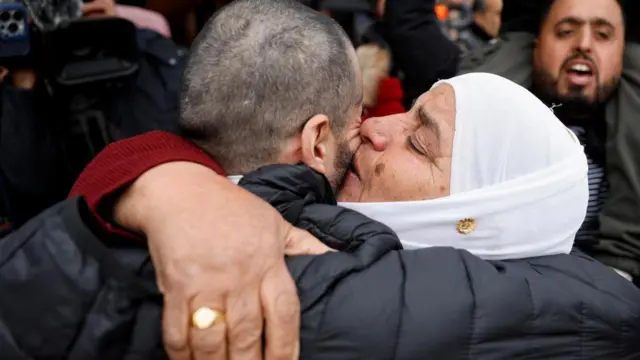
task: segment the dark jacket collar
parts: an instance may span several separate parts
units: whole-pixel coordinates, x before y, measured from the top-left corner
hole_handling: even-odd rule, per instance
[[[278,164],[263,167],[244,176],[238,184],[268,202],[280,212],[286,220],[293,224],[297,223],[297,217],[301,206],[315,203],[333,205],[337,204],[333,191],[326,177],[304,165],[284,165]]]
[[[379,255],[388,251],[402,248],[400,243],[395,233],[385,225],[377,222],[355,211],[337,206],[336,200],[328,180],[323,175],[316,172],[305,165],[269,165],[248,174],[243,177],[239,185],[268,202],[281,213],[284,218],[296,227],[307,230],[328,246],[341,251],[351,251],[356,249],[365,242],[372,248],[374,253]]]

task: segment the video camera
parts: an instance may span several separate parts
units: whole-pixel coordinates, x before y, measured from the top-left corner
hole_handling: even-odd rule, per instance
[[[82,18],[82,4],[94,0],[0,0],[0,66],[10,69],[15,68],[32,68],[54,89],[76,92],[78,87],[83,85],[116,81],[130,77],[139,67],[140,54],[137,43],[135,25],[127,20],[113,17],[95,18]]]

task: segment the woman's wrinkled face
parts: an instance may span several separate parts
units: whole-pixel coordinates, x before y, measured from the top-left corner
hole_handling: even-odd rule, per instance
[[[450,192],[451,165],[455,119],[455,99],[453,87],[442,83],[421,96],[407,113],[368,119],[361,127],[362,144],[355,154],[353,170],[349,175],[344,186],[338,196],[340,202],[381,202],[423,200],[447,196]]]

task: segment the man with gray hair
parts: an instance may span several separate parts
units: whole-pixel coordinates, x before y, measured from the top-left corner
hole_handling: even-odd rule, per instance
[[[355,54],[347,37],[335,21],[297,3],[252,0],[235,2],[216,15],[196,39],[185,75],[182,97],[180,126],[184,135],[214,157],[227,173],[240,175],[266,164],[290,159],[279,159],[286,150],[282,145],[290,145],[307,121],[319,114],[324,114],[329,120],[330,130],[335,134],[342,134],[347,125],[361,114],[352,111],[361,101],[362,90],[355,73]],[[351,159],[351,152],[345,138],[340,135],[334,173],[331,179],[333,186],[338,186],[345,174]]]

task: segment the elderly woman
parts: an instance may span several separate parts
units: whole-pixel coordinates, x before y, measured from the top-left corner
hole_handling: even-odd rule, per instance
[[[307,230],[337,251],[321,255],[289,257],[286,262],[296,282],[301,303],[301,359],[640,359],[640,290],[612,270],[581,253],[572,252],[573,239],[584,218],[588,197],[586,158],[574,135],[557,120],[554,114],[525,89],[496,75],[470,74],[437,83],[408,113],[367,120],[361,129],[364,142],[355,155],[355,171],[350,175],[341,196],[343,207],[338,206],[326,178],[305,165],[271,165],[244,176],[239,184],[274,205],[290,223]],[[107,251],[90,231],[84,230],[67,217],[63,219],[79,240],[61,261],[72,262],[77,272],[54,274],[60,281],[57,294],[47,294],[42,279],[51,279],[52,274],[33,276],[52,256],[36,258],[20,255],[24,244],[8,238],[0,246],[0,256],[0,280],[5,298],[0,309],[0,349],[6,358],[130,358],[149,359],[164,358],[160,330],[161,302],[146,252],[115,244]],[[42,290],[30,312],[20,311],[26,304],[5,299],[28,299],[25,292],[37,286]],[[100,276],[110,279],[108,287],[91,297],[100,280],[89,277],[93,266],[101,266]],[[71,290],[86,302],[66,295],[67,304],[57,306],[54,299]],[[100,260],[98,264],[87,260],[90,256]]]
[[[411,112],[367,120],[361,130],[365,142],[355,154],[355,167],[340,196],[342,204],[390,227],[409,250],[401,251],[394,234],[375,222],[341,208],[312,202],[333,203],[320,176],[302,167],[276,166],[264,168],[244,178],[240,184],[276,205],[287,219],[308,230],[341,253],[289,259],[290,270],[297,282],[302,306],[302,357],[306,359],[630,359],[640,358],[640,291],[614,271],[583,254],[572,251],[574,237],[584,218],[588,199],[587,164],[581,144],[544,104],[521,86],[495,75],[476,73],[441,81],[418,99]]]

